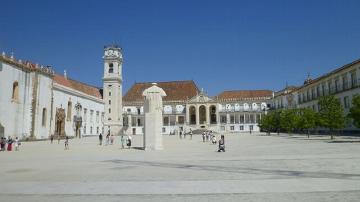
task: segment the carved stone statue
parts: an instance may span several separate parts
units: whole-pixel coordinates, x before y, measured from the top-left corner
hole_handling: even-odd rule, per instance
[[[162,110],[163,108],[162,97],[166,96],[164,90],[158,87],[156,83],[153,83],[153,86],[147,89],[145,89],[142,95],[145,97],[144,111],[145,115],[145,119],[144,144],[143,146],[145,150],[163,150],[162,137]]]

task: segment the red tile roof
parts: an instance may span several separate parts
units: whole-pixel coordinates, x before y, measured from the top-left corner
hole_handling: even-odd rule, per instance
[[[167,95],[168,96],[164,97],[164,101],[184,101],[191,98],[195,96],[199,93],[199,90],[194,81],[190,80],[185,80],[187,81],[177,81],[161,82],[157,82],[157,85],[164,90]],[[143,91],[148,88],[152,86],[151,82],[147,82],[145,83],[135,83],[128,91],[123,97],[123,101],[126,102],[142,102],[144,99],[142,95]]]
[[[234,90],[232,91],[224,91],[217,96],[217,99],[220,100],[234,100],[253,99],[258,99],[271,98],[273,92],[270,90]]]
[[[73,80],[57,74],[55,74],[54,77],[54,82],[55,82],[61,85],[84,93],[91,96],[102,99],[102,96],[99,88],[91,86],[87,84],[82,83],[78,81]]]

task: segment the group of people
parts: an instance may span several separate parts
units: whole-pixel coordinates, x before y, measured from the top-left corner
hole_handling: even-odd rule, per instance
[[[186,139],[186,135],[190,135],[190,139],[192,139],[192,137],[193,133],[191,129],[190,128],[189,132],[186,132],[182,127],[179,131],[179,138],[182,139],[182,138]]]
[[[1,137],[0,142],[0,151],[6,151],[4,150],[11,151],[12,151],[13,145],[14,143],[15,151],[18,151],[21,144],[18,137],[14,138],[16,139],[14,141],[10,136],[6,139],[5,137]]]
[[[212,144],[216,144],[216,141],[217,143],[216,137],[213,133],[213,131],[211,131],[207,130],[202,133],[202,138],[203,142],[209,142],[211,139]]]
[[[128,135],[125,139],[124,135],[121,135],[121,146],[123,150],[125,147],[125,142],[128,149],[130,149],[132,143],[132,139],[130,135]],[[113,145],[115,141],[114,135],[110,134],[110,130],[106,136],[106,140],[105,145]],[[103,139],[103,137],[101,133],[99,135],[99,145],[102,145]]]

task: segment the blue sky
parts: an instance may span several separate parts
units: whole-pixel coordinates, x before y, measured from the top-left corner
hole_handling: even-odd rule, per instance
[[[352,61],[360,58],[360,1],[345,0],[308,1],[274,0],[240,1],[162,0],[143,1],[137,0],[117,1],[40,1],[1,0],[0,17],[0,51],[14,52],[16,58],[28,60],[45,65],[51,65],[61,74],[65,68],[70,77],[96,86],[102,86],[103,63],[102,58],[104,44],[118,43],[123,49],[124,55],[123,75],[125,92],[134,82],[184,80],[193,79],[200,88],[204,88],[210,95],[215,95],[224,90],[247,89],[265,89],[278,90],[284,87],[286,83],[297,85],[301,84],[309,72],[313,78]]]

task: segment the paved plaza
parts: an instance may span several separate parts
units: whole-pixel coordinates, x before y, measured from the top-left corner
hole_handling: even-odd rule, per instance
[[[217,153],[217,147],[209,142],[203,143],[199,135],[180,140],[177,136],[164,136],[164,151],[144,151],[137,149],[120,149],[120,138],[116,136],[116,145],[104,146],[99,146],[97,137],[90,137],[70,140],[70,150],[64,150],[63,140],[59,145],[56,140],[52,145],[49,141],[29,142],[24,142],[18,152],[0,152],[0,201],[88,201],[241,201],[358,201],[360,197],[360,139],[352,138],[338,138],[334,141],[330,141],[327,137],[312,136],[309,141],[305,136],[274,135],[270,136],[259,134],[226,134],[226,153]],[[134,147],[140,147],[143,136],[133,136]]]

